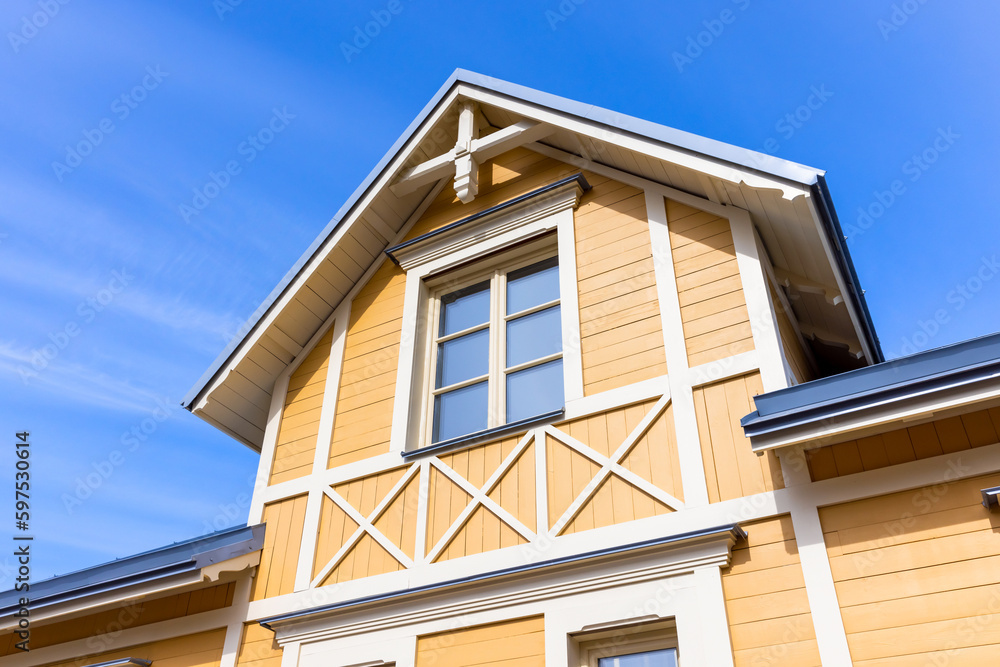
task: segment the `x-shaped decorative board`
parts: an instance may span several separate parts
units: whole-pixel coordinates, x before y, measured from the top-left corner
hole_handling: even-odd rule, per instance
[[[663,396],[650,410],[609,457],[604,455],[562,431],[551,426],[543,427],[545,434],[572,449],[599,467],[595,475],[583,488],[562,514],[554,522],[549,531],[550,536],[559,536],[595,495],[602,486],[614,476],[620,478],[640,491],[675,511],[683,508],[683,502],[622,465],[637,443],[669,406],[670,400],[668,396]]]
[[[455,537],[462,529],[480,506],[492,513],[528,541],[533,540],[537,535],[516,517],[489,496],[532,443],[534,439],[534,432],[529,432],[523,436],[514,449],[506,456],[501,464],[486,481],[482,487],[478,488],[438,458],[432,458],[429,464],[472,498],[451,525],[429,550],[424,559],[425,563],[432,563],[437,560]]]
[[[416,463],[409,467],[403,475],[366,518],[356,508],[332,488],[325,488],[324,492],[328,498],[359,526],[338,550],[330,562],[326,564],[313,580],[311,585],[315,587],[320,585],[362,539],[366,534],[373,539],[404,567],[411,567],[414,561],[373,525],[407,487],[420,470],[420,465]]]

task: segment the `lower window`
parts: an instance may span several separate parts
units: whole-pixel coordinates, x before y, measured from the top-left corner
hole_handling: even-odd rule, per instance
[[[617,628],[580,634],[574,637],[580,652],[580,667],[678,667],[679,661],[676,627],[674,621],[671,619],[623,626]]]
[[[677,667],[677,651],[673,648],[636,653],[621,656],[598,658],[598,667]]]

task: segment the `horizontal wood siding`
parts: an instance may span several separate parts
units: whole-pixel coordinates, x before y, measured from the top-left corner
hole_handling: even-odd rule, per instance
[[[777,489],[784,487],[780,464],[774,452],[770,450],[760,457],[753,452],[740,424],[740,419],[755,410],[753,397],[763,392],[759,372],[696,388],[693,393],[710,502],[717,502]]]
[[[304,524],[307,495],[302,495],[269,504],[264,506],[263,521],[266,525],[264,545],[251,592],[251,600],[258,600],[293,592],[299,552]]]
[[[237,660],[237,667],[280,667],[282,654],[282,650],[276,643],[274,633],[256,623],[248,623],[244,625]]]
[[[304,476],[310,473],[315,455],[324,392],[326,387],[333,332],[333,326],[328,331],[290,377],[271,471],[270,484],[275,484]]]
[[[991,408],[892,431],[886,433],[835,444],[807,451],[808,466],[812,480],[817,481],[975,448],[1000,442],[1000,408]]]
[[[540,616],[496,623],[418,637],[415,667],[474,667],[503,665],[507,667],[544,667],[545,661],[544,618]]]
[[[820,518],[853,661],[857,665],[995,665],[1000,651],[1000,515],[982,507],[980,489],[1000,485],[1000,473],[852,502],[820,509]]]
[[[389,448],[405,289],[405,274],[394,263],[386,261],[359,292],[352,303],[339,388],[335,422],[328,467],[335,467],[387,452]]]
[[[109,646],[122,630],[223,608],[231,605],[235,589],[235,581],[208,587],[194,591],[154,599],[126,602],[106,611],[61,622],[44,625],[32,624],[30,647],[36,649],[90,637],[105,637]],[[14,646],[19,640],[13,633],[0,639],[0,657],[20,652]]]
[[[722,581],[725,603],[736,667],[755,667],[759,665],[792,665],[804,667],[821,665],[812,618],[790,517],[786,515],[743,525],[749,539],[734,546],[730,566],[722,571]]]
[[[644,192],[614,181],[604,180],[594,185],[592,190],[584,196],[575,214],[576,255],[579,290],[581,345],[585,395],[590,395],[666,374],[667,369]]]
[[[668,199],[666,205],[670,241],[689,365],[696,366],[745,352],[753,349],[752,333],[729,221]]]
[[[75,659],[56,663],[50,663],[44,667],[79,667],[128,657],[149,660],[157,667],[217,667],[221,661],[226,631],[225,627],[196,634],[189,635],[79,657]]]

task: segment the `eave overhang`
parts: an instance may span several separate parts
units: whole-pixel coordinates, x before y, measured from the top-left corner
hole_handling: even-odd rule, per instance
[[[810,448],[863,436],[898,427],[901,422],[913,423],[942,417],[973,404],[987,405],[1000,399],[1000,334],[993,334],[754,397],[758,410],[744,417],[741,424],[755,451],[800,445]]]
[[[31,583],[29,593],[10,590],[0,594],[0,631],[16,628],[20,598],[27,597],[31,599],[31,619],[38,622],[96,612],[127,600],[164,595],[249,574],[258,563],[264,539],[264,524],[229,529],[35,583]]]
[[[528,143],[527,148],[571,150],[578,143],[582,157],[598,160],[582,144],[616,146],[615,150],[640,154],[673,167],[676,182],[649,172],[639,176],[710,200],[740,207],[744,192],[759,193],[764,207],[751,215],[760,216],[781,207],[784,216],[794,216],[820,247],[812,253],[831,255],[828,280],[844,293],[848,316],[835,340],[847,335],[859,341],[867,364],[883,357],[827,191],[823,172],[778,158],[470,72],[457,70],[414,120],[236,336],[183,400],[181,405],[253,449],[261,449],[275,379],[307,347],[312,335],[338,306],[351,285],[334,287],[314,276],[357,246],[352,229],[380,243],[376,256],[392,244],[395,233],[407,223],[406,211],[415,214],[435,191],[436,184],[428,184],[398,198],[392,191],[392,182],[408,170],[415,155],[426,148],[431,129],[449,121],[446,115],[462,101],[473,100],[484,110],[510,120],[497,121],[498,134],[518,124],[545,125],[555,133],[525,132],[526,140],[538,135],[548,143]],[[764,242],[778,243],[773,232],[764,231]],[[343,271],[349,281],[357,281],[362,274]],[[731,203],[727,194],[719,195],[718,189],[733,189]],[[385,217],[390,207],[400,220]]]

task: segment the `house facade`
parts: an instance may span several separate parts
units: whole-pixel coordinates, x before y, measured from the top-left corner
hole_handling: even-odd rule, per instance
[[[1000,648],[1000,360],[1000,338],[985,338],[885,363],[822,172],[461,70],[446,83],[185,400],[185,408],[261,454],[248,527],[196,540],[179,550],[137,556],[130,568],[96,568],[81,580],[53,580],[40,588],[31,653],[16,651],[16,631],[0,662],[17,667],[156,663],[154,667],[284,667],[538,665],[992,665]],[[108,618],[139,601],[145,615],[109,638]]]

